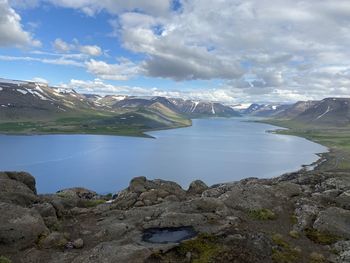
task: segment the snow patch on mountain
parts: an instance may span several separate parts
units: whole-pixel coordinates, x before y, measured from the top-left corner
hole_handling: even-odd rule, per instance
[[[330,106],[328,106],[326,111],[322,114],[317,117],[316,120],[321,118],[325,115],[331,110]]]
[[[21,94],[25,95],[29,93],[28,92],[27,90],[17,89],[16,88],[17,92],[23,93]]]

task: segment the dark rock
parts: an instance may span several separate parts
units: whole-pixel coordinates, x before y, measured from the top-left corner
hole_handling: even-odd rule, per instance
[[[142,192],[146,191],[145,185],[147,181],[146,177],[134,177],[130,182],[129,186],[129,190],[132,192],[138,193],[142,193]]]
[[[45,202],[49,203],[55,208],[57,216],[61,217],[66,214],[70,213],[70,210],[78,206],[79,200],[77,197],[69,195],[65,196],[61,196],[53,194],[49,195],[45,195],[41,196],[42,201]]]
[[[79,249],[83,248],[84,244],[84,243],[83,239],[80,238],[75,240],[74,239],[73,244],[74,248]]]
[[[288,182],[282,182],[273,186],[276,196],[286,197],[289,198],[301,195],[302,193],[302,187],[299,185],[294,183]]]
[[[95,198],[97,195],[97,193],[96,192],[83,188],[78,187],[74,188],[64,189],[57,192],[56,194],[61,197],[74,198],[89,199],[87,200]]]
[[[223,201],[227,207],[240,210],[247,211],[263,209],[267,208],[272,209],[276,207],[281,201],[281,199],[276,197],[272,188],[269,186],[258,184],[239,185],[239,184],[232,187],[230,191],[223,194],[218,198]]]
[[[56,211],[52,204],[48,203],[37,203],[39,204],[34,204],[33,207],[36,211],[37,210],[42,217],[47,227],[51,228],[56,226],[58,222],[58,217],[57,219]]]
[[[314,223],[313,227],[319,231],[329,233],[339,237],[350,238],[350,211],[335,207],[330,207],[325,210],[320,212],[315,222]]]
[[[34,208],[39,212],[42,217],[47,217],[54,216],[55,218],[56,214],[56,211],[52,205],[53,204],[47,203],[37,203],[39,204],[34,204],[33,207]]]
[[[29,173],[23,172],[5,172],[5,174],[11,179],[20,182],[24,184],[31,190],[36,194],[36,185],[35,178],[31,175]]]
[[[337,205],[338,206],[344,209],[350,210],[350,190],[349,190],[345,192],[344,192],[335,198],[334,201]]]
[[[1,177],[0,178],[0,201],[10,203],[16,204],[22,206],[28,206],[37,201],[38,199],[34,192],[25,184],[19,181],[11,179],[5,179],[7,178],[3,176]]]
[[[194,195],[201,194],[206,190],[208,189],[208,187],[203,181],[199,180],[194,180],[190,185],[188,190],[187,191],[188,194]]]
[[[7,246],[19,249],[27,248],[28,247],[34,245],[40,236],[48,233],[48,229],[47,229],[41,216],[37,211],[11,204],[5,203],[0,203],[0,246]]]
[[[144,177],[137,177],[132,179],[128,188],[118,193],[117,198],[113,202],[112,208],[127,209],[134,206],[136,207],[149,206],[157,204],[167,200],[169,196],[175,196],[176,200],[184,200],[186,197],[185,191],[177,184],[173,182],[161,180],[148,180]]]
[[[298,204],[295,210],[295,215],[297,220],[297,224],[294,226],[295,230],[303,230],[309,227],[311,227],[319,212],[319,208],[317,206],[310,204]]]

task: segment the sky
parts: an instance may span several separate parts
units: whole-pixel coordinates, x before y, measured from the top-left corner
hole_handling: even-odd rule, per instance
[[[260,102],[291,102],[329,97],[349,97],[350,90],[350,0],[344,0],[151,0],[0,0],[0,77],[4,78],[47,82],[51,85],[72,88],[85,93],[141,95],[179,97],[221,102],[229,104]]]

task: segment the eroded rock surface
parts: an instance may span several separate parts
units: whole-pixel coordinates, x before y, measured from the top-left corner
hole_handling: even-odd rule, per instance
[[[272,179],[248,178],[238,182],[216,185],[209,187],[201,181],[193,181],[186,192],[177,183],[161,180],[147,180],[144,176],[132,179],[128,188],[116,194],[114,200],[84,188],[70,188],[48,195],[36,195],[35,179],[27,173],[0,173],[0,254],[9,258],[14,262],[56,263],[81,262],[252,262],[312,262],[315,258],[344,263],[349,259],[350,213],[348,201],[350,188],[350,173],[305,172],[291,173]],[[159,244],[142,241],[143,230],[158,228],[186,227],[191,226],[198,235],[196,238],[178,243]]]

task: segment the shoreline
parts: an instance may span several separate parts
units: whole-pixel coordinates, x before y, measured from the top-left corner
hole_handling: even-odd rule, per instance
[[[315,153],[319,158],[315,161],[309,164],[302,164],[296,169],[280,173],[274,176],[264,177],[262,178],[268,179],[277,178],[286,174],[290,173],[310,171],[318,170],[322,170],[322,164],[329,161],[329,153],[330,149],[328,148],[328,152],[320,153]],[[16,134],[13,136],[46,136],[63,135],[61,136],[70,135],[75,135],[80,136],[78,135],[107,136],[129,137],[138,138],[146,138],[157,139],[156,137],[145,133],[146,137],[140,136],[115,135],[111,134],[85,134],[77,133],[79,134],[61,133],[50,133],[46,134],[30,134],[24,135],[20,134]],[[221,185],[235,183],[241,180],[243,180],[251,177],[243,177],[245,178],[238,179],[231,181],[226,181],[219,183],[213,183],[212,186],[219,184]],[[150,130],[150,132],[155,131],[159,131],[175,129],[187,128],[192,126],[192,121],[190,126],[172,127],[172,128],[157,130]],[[277,128],[274,130],[264,130],[268,133],[278,134],[279,128],[284,128],[279,126],[273,125]],[[42,194],[52,194],[63,189],[57,189],[57,191],[39,193]],[[312,141],[304,137],[296,135],[282,134],[281,135],[293,136],[306,139]],[[0,134],[6,136],[11,136],[13,135],[7,134]],[[242,119],[239,121],[245,122],[248,120]],[[80,185],[73,185],[70,187],[76,187]],[[100,192],[100,194],[105,194],[108,192]],[[111,192],[123,190],[120,187],[120,190],[115,190]],[[256,123],[265,123],[260,121]],[[323,146],[322,144],[315,142],[316,143]]]

